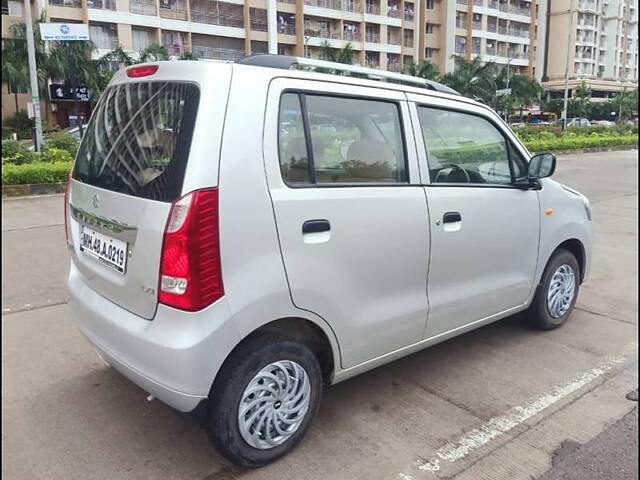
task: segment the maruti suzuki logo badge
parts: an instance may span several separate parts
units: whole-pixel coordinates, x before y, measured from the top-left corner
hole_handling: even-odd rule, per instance
[[[93,195],[92,200],[92,204],[95,209],[97,209],[99,206],[99,199],[97,195]]]

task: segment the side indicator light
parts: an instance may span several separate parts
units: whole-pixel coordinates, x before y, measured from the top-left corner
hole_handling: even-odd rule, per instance
[[[550,208],[546,209],[545,214],[545,215],[549,216],[553,214],[553,209]]]

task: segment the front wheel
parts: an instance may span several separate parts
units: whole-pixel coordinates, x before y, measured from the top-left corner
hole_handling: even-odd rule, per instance
[[[544,270],[542,278],[528,312],[529,318],[533,326],[545,330],[553,329],[562,325],[570,315],[574,307],[579,292],[580,268],[575,256],[567,250],[559,249],[553,254]]]
[[[295,339],[271,334],[263,334],[250,339],[236,349],[224,364],[211,392],[208,428],[209,437],[220,452],[228,459],[241,466],[256,467],[266,465],[290,451],[302,439],[316,412],[320,401],[322,389],[322,375],[317,359],[308,347]]]

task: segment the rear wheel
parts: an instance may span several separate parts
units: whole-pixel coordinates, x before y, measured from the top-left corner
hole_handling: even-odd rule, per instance
[[[575,256],[567,250],[559,249],[553,254],[546,267],[539,286],[528,312],[529,318],[534,327],[546,330],[554,329],[562,325],[570,315],[574,307],[579,290],[580,268]]]
[[[317,359],[308,347],[295,339],[273,334],[263,334],[249,340],[238,347],[224,364],[211,392],[208,428],[209,437],[221,453],[234,463],[247,467],[258,467],[269,463],[287,453],[302,439],[316,412],[320,401],[322,388],[322,375]]]

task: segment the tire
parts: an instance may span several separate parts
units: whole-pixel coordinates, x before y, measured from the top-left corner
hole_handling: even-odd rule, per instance
[[[234,350],[224,364],[214,383],[209,398],[209,416],[207,424],[208,435],[215,447],[228,459],[237,465],[253,468],[264,466],[291,451],[303,437],[315,416],[321,399],[323,383],[321,369],[315,356],[306,345],[294,339],[279,335],[264,333],[249,339]],[[240,408],[246,409],[249,404],[258,405],[243,415],[245,428],[251,422],[252,414],[262,417],[270,425],[269,432],[276,436],[267,439],[264,427],[256,429],[260,422],[251,424],[254,428],[241,429]],[[285,371],[290,378],[297,377],[297,382],[289,384],[289,390],[277,387],[273,375],[279,378],[284,386]],[[295,419],[284,423],[277,420],[282,412],[289,408],[297,413],[287,413]],[[285,435],[278,435],[270,418],[280,427],[288,427],[290,431],[283,428]],[[250,384],[256,392],[251,398],[245,391]],[[262,376],[265,368],[272,376],[266,378]],[[257,399],[256,395],[267,400],[263,402]],[[256,412],[256,407],[263,413]],[[305,394],[307,384],[309,391]],[[257,435],[256,430],[263,433]]]
[[[546,266],[536,293],[527,313],[531,324],[538,329],[547,330],[555,329],[563,325],[572,312],[579,292],[579,285],[581,276],[580,267],[576,258],[571,252],[559,248],[552,256]],[[554,289],[558,290],[562,298],[562,291],[567,292],[572,291],[572,299],[557,303],[555,308],[550,305],[548,298],[553,283]],[[555,276],[558,272],[560,277],[569,278],[569,272],[573,273],[573,290],[570,286],[572,281],[568,280],[563,287]],[[568,292],[563,298],[568,298]]]

